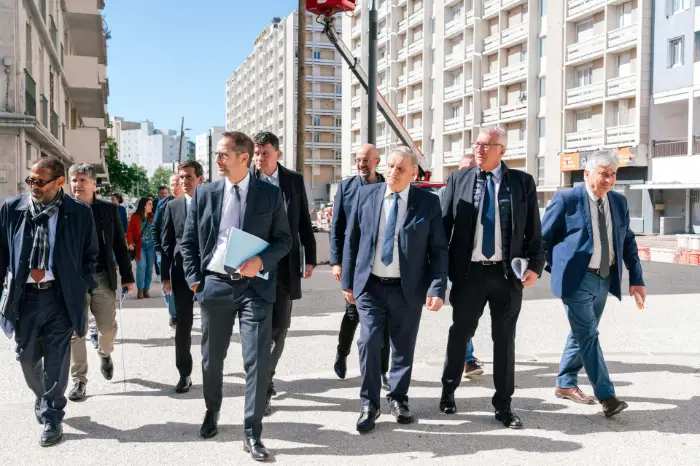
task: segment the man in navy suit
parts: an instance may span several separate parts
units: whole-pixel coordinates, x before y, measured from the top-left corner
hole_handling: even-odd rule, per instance
[[[218,433],[219,412],[222,402],[223,369],[236,315],[239,319],[244,368],[246,375],[244,422],[245,437],[244,448],[256,460],[266,460],[271,457],[261,440],[263,415],[265,410],[268,385],[272,324],[272,307],[276,297],[276,268],[279,261],[288,254],[292,244],[292,240],[280,190],[275,186],[250,175],[249,170],[254,154],[253,140],[242,132],[224,132],[217,146],[216,162],[223,179],[197,187],[188,211],[181,246],[182,261],[186,279],[201,306],[202,340],[203,391],[207,410],[199,434],[204,438],[211,438]],[[257,255],[246,260],[235,269],[224,263],[229,238],[234,229],[242,230],[267,242],[268,247]],[[259,277],[257,273],[268,274],[267,279]]]
[[[399,424],[410,424],[414,419],[408,405],[408,395],[415,347],[423,303],[432,311],[438,311],[442,306],[446,291],[448,260],[447,245],[437,196],[412,186],[418,165],[417,156],[407,147],[400,147],[392,152],[387,161],[387,182],[364,186],[359,190],[349,223],[343,255],[342,274],[342,288],[348,302],[357,304],[361,328],[358,346],[362,379],[360,395],[362,403],[362,410],[356,428],[361,434],[372,431],[380,411],[380,354],[388,327],[393,352],[389,391],[387,398],[391,412]]]
[[[357,193],[361,186],[384,182],[383,176],[375,171],[380,161],[376,147],[371,144],[365,144],[358,151],[355,158],[356,167],[358,174],[341,181],[336,192],[333,208],[333,215],[330,234],[330,262],[334,277],[337,281],[341,282],[343,253],[348,222]],[[354,303],[346,302],[345,309],[339,333],[337,351],[334,366],[334,371],[339,378],[344,379],[347,371],[346,359],[349,354],[359,320],[357,308]],[[385,389],[389,390],[387,375],[390,351],[387,332],[382,353],[382,384]]]
[[[555,393],[557,397],[585,404],[594,404],[595,400],[581,391],[577,383],[577,373],[584,368],[607,417],[615,416],[627,407],[627,403],[617,398],[603,356],[598,337],[598,327],[609,292],[621,300],[623,262],[629,271],[630,295],[637,295],[644,302],[646,294],[635,237],[629,226],[630,219],[627,203],[624,196],[612,190],[615,184],[619,162],[616,155],[607,151],[599,151],[589,158],[584,171],[585,183],[572,189],[556,193],[543,217],[543,242],[546,253],[547,269],[551,274],[551,288],[554,295],[563,301],[571,329],[564,348]]]
[[[26,382],[36,397],[34,409],[37,420],[44,425],[40,446],[54,445],[62,439],[62,421],[67,400],[64,394],[69,380],[71,338],[74,331],[80,338],[85,336],[87,324],[86,309],[88,295],[98,288],[95,273],[99,250],[95,224],[90,206],[65,195],[62,187],[66,181],[65,167],[61,161],[53,157],[41,158],[34,166],[25,181],[32,193],[7,199],[0,211],[0,280],[3,284],[2,297],[0,301],[0,325],[8,337],[15,336],[17,358],[21,365]]]

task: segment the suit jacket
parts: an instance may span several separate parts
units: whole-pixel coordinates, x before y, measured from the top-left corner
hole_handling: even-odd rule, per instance
[[[316,242],[310,216],[305,186],[303,176],[278,164],[278,173],[279,187],[282,194],[293,243],[289,254],[280,261],[277,268],[277,281],[289,292],[291,300],[296,300],[302,298],[301,283],[301,271],[304,266],[301,262],[301,246],[304,250],[305,263],[316,266]],[[260,180],[262,174],[251,165],[251,174]]]
[[[87,294],[98,287],[94,275],[99,249],[93,216],[90,207],[65,195],[58,214],[53,254],[53,273],[60,286],[61,295],[75,331],[82,337],[86,334],[85,319]],[[0,210],[0,281],[4,283],[0,308],[0,325],[7,336],[11,337],[16,327],[20,312],[24,288],[30,273],[28,264],[33,242],[33,235],[27,221],[30,200],[27,194],[8,199]]]
[[[94,198],[92,210],[99,242],[100,236],[105,246],[105,257],[107,264],[107,271],[112,289],[117,290],[118,283],[116,269],[115,265],[118,265],[122,284],[131,283],[135,282],[130,258],[128,252],[125,235],[122,225],[117,206],[113,203]]]
[[[246,206],[242,226],[242,230],[266,241],[270,245],[258,255],[262,259],[264,270],[270,272],[268,281],[258,277],[249,279],[249,284],[258,294],[262,298],[269,302],[274,302],[276,298],[276,269],[278,262],[291,250],[292,240],[280,190],[269,183],[258,180],[251,176],[246,201]],[[203,285],[204,276],[208,274],[207,268],[214,252],[221,222],[225,180],[200,185],[196,189],[186,221],[185,229],[181,243],[181,251],[186,280],[191,287],[196,283]]]
[[[402,289],[407,302],[413,306],[423,306],[427,296],[445,297],[448,264],[447,241],[444,233],[438,197],[433,194],[410,185],[405,219],[400,228],[398,243],[399,247],[399,263]],[[364,186],[359,189],[354,207],[349,221],[343,255],[342,272],[342,289],[353,289],[353,296],[357,298],[364,290],[372,270],[376,251],[378,230],[387,185],[383,182]]]
[[[164,220],[164,214],[167,204],[175,198],[171,195],[159,200],[154,211],[155,213],[151,227],[152,237],[155,245],[153,249],[157,252],[162,252],[161,246],[162,242],[162,231]]]
[[[186,197],[183,195],[178,198],[169,201],[166,206],[163,218],[163,224],[161,240],[161,249],[162,253],[161,262],[161,273],[162,280],[171,280],[171,272],[174,268],[183,266],[181,250],[181,243],[184,232],[187,214],[186,205]]]
[[[551,273],[551,290],[556,297],[565,299],[571,296],[579,287],[588,269],[594,248],[589,197],[584,184],[571,189],[557,192],[545,212],[543,219],[543,242],[546,253],[547,271]],[[613,227],[613,246],[615,262],[610,269],[610,293],[621,300],[622,265],[623,261],[629,271],[630,286],[644,286],[641,266],[634,234],[629,227],[629,213],[626,198],[621,194],[610,190],[608,198]]]
[[[480,206],[474,203],[474,192],[478,171],[476,167],[451,172],[441,202],[443,220],[446,234],[450,242],[449,250],[450,278],[453,283],[458,284],[465,280],[469,271],[474,244],[478,215]],[[512,230],[509,252],[510,257],[503,257],[512,284],[518,289],[522,289],[523,285],[513,272],[510,264],[512,259],[516,257],[529,259],[528,268],[540,276],[544,266],[544,253],[542,248],[541,227],[535,182],[532,176],[522,171],[509,169],[502,163],[502,176],[500,189],[509,189],[511,200]]]
[[[352,211],[354,205],[357,192],[364,182],[359,174],[345,179],[340,182],[334,199],[333,210],[333,215],[330,233],[330,265],[340,265],[343,260],[343,251],[348,223],[348,219]],[[377,182],[385,182],[382,174],[376,173]]]

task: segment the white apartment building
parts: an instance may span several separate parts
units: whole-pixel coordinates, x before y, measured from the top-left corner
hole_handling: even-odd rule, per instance
[[[222,177],[218,174],[214,153],[218,142],[226,128],[217,126],[211,128],[205,133],[200,134],[196,136],[195,160],[199,162],[203,168],[205,181],[216,181]]]
[[[153,123],[147,120],[139,123],[125,121],[121,118],[114,118],[110,134],[117,142],[119,160],[128,165],[135,164],[145,169],[150,178],[160,166],[171,168],[178,163],[180,148],[180,135],[174,130],[163,131],[155,129]],[[187,159],[187,137],[185,137],[182,147],[182,160]]]
[[[443,181],[456,166],[464,153],[469,152],[480,128],[499,125],[508,132],[508,150],[504,160],[510,167],[527,171],[537,180],[542,209],[558,188],[582,181],[582,164],[588,151],[603,148],[618,150],[623,160],[619,187],[627,193],[630,185],[645,180],[648,148],[648,99],[649,89],[651,0],[590,0],[379,0],[378,65],[379,89],[432,165],[432,180]],[[343,101],[343,175],[355,174],[351,156],[367,138],[367,96],[348,68],[343,73],[343,87],[348,90]],[[360,59],[368,56],[368,2],[364,0],[354,13],[343,18],[343,39]],[[399,141],[379,114],[376,142],[383,155]]]
[[[296,32],[297,16],[296,12],[283,19],[275,18],[272,23],[262,31],[255,41],[252,53],[227,81],[226,102],[226,129],[244,132],[252,136],[262,130],[271,131],[279,137],[283,156],[281,163],[288,168],[295,169],[296,119]],[[305,169],[304,176],[310,203],[317,207],[330,198],[330,184],[341,178],[341,123],[342,103],[341,72],[343,65],[340,57],[333,46],[322,33],[322,26],[315,21],[314,15],[307,15],[306,48],[306,100]]]
[[[96,168],[100,185],[108,180],[104,159],[105,154],[108,86],[106,42],[101,11],[104,7],[104,0],[0,0],[0,124],[0,202],[11,196],[29,191],[24,182],[30,168],[40,157],[51,156],[59,157],[67,167],[76,162],[92,163]]]

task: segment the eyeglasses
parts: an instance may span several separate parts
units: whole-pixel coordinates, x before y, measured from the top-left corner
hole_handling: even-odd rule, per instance
[[[53,182],[59,178],[61,178],[59,176],[55,176],[47,180],[40,180],[32,179],[28,176],[25,180],[25,183],[30,187],[36,186],[37,187],[43,187]]]
[[[476,150],[483,148],[484,150],[488,150],[492,147],[504,147],[503,144],[487,143],[483,143],[475,142],[472,147]]]

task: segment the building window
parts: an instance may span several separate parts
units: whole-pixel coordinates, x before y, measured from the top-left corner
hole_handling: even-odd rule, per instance
[[[700,31],[696,32],[695,33],[695,38],[694,57],[694,61],[696,62],[700,62]]]
[[[542,98],[546,96],[546,79],[546,77],[539,78],[539,97]]]
[[[334,121],[335,127],[342,127],[342,119],[338,117],[335,117]]]
[[[680,37],[669,40],[668,57],[668,68],[670,68],[683,65],[684,39],[683,37]]]
[[[545,125],[545,118],[538,118],[538,130],[539,138],[544,138],[546,134]]]
[[[321,59],[321,52],[319,51],[314,51],[313,54],[313,58],[319,60],[317,59]]]
[[[320,117],[314,117],[313,120],[313,126],[320,126],[321,122],[321,121]]]
[[[537,176],[538,185],[543,185],[545,181],[545,161],[544,157],[538,157],[537,160],[537,172],[538,178]]]
[[[592,74],[593,70],[589,67],[585,68],[576,70],[576,80],[578,85],[577,87],[587,86],[592,84]]]
[[[678,13],[687,9],[690,7],[690,0],[667,0],[667,15],[669,16]]]
[[[547,0],[540,0],[539,3],[540,12],[540,16],[543,17],[547,15]]]
[[[541,58],[546,57],[546,35],[545,37],[541,37],[539,40],[539,57]]]
[[[315,133],[311,136],[313,136],[313,142],[318,143],[320,142],[320,134],[316,133]]]

